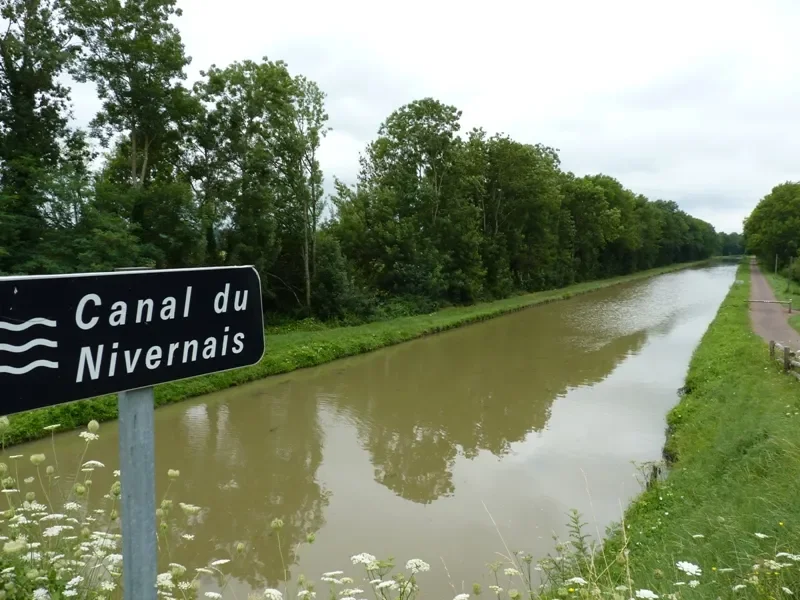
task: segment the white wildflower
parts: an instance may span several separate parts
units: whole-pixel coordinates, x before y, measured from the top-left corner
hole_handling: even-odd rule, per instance
[[[263,595],[266,600],[282,600],[282,594],[279,590],[271,588],[264,589]]]
[[[41,518],[40,521],[61,520],[66,518],[66,515],[61,514],[57,513],[52,513],[54,514],[49,514]]]
[[[504,569],[504,574],[508,576],[516,576],[520,574],[520,572],[515,568],[508,568]]]
[[[184,533],[181,537],[186,540],[190,541],[194,540],[195,536],[193,534]]]
[[[337,585],[341,585],[342,581],[338,579],[331,577],[327,577],[323,576],[320,578],[320,582],[321,581]]]
[[[80,584],[83,580],[82,576],[78,575],[72,579],[68,582],[67,581],[66,587],[69,588],[75,587]]]
[[[736,584],[738,585],[734,585],[732,588],[733,591],[738,591],[747,587],[743,584]]]
[[[330,571],[332,572],[327,572],[322,574],[323,577],[336,577],[344,574],[344,572],[342,571]]]
[[[700,584],[699,580],[692,580],[688,582],[689,587],[694,588],[698,587]]]
[[[352,564],[356,565],[357,564],[363,564],[367,565],[376,561],[376,557],[370,554],[366,553],[361,553],[351,557]]]
[[[316,597],[316,592],[308,590],[302,590],[298,592],[297,597],[300,598],[310,598],[312,599]]]
[[[626,591],[628,590],[628,586],[624,585],[619,585],[615,587],[616,592],[617,591]]]
[[[209,575],[213,575],[215,573],[212,570],[204,567],[199,567],[201,568],[196,568],[197,573],[201,573]]]
[[[101,589],[105,591],[110,591],[108,592],[115,590],[117,586],[114,582],[108,581],[103,581],[100,585]]]
[[[720,573],[727,573],[732,572],[735,570],[732,568],[722,568],[718,569],[719,574]]]
[[[495,594],[499,594],[503,592],[503,588],[499,586],[495,585],[490,585],[489,587]]]
[[[121,471],[118,469],[113,471],[113,475],[116,477],[119,477],[121,475]]]
[[[635,596],[638,598],[648,600],[655,600],[660,597],[650,590],[646,589],[640,589],[635,592]]]
[[[175,586],[172,580],[172,574],[168,572],[164,573],[157,574],[156,586],[159,588],[168,589],[173,589]]]
[[[406,569],[411,570],[412,574],[421,572],[425,572],[430,570],[430,565],[420,559],[410,559],[406,564]]]
[[[87,431],[83,431],[79,433],[79,436],[88,442],[95,441],[99,439],[99,435]]]
[[[89,460],[83,464],[83,468],[104,468],[105,466],[102,462],[95,460]]]
[[[566,584],[571,584],[586,585],[587,581],[581,577],[574,577],[565,581]]]
[[[702,534],[695,534],[691,536],[693,537],[691,538],[698,539],[703,539],[705,536]]]
[[[339,594],[343,596],[355,596],[355,595],[364,593],[362,589],[354,588],[348,588],[340,591]]]
[[[762,533],[757,532],[753,534],[760,539],[765,539],[771,537],[767,535]]]
[[[459,594],[454,597],[453,600],[468,600],[470,597],[470,595],[466,593],[461,593],[463,594]]]
[[[205,592],[205,597],[210,598],[216,600],[218,600],[222,598],[221,594],[217,592],[213,592],[209,591],[210,592]]]
[[[62,596],[67,597],[74,597],[78,595],[77,591],[73,589],[66,589],[62,594]]]
[[[380,590],[388,588],[394,590],[399,587],[397,582],[393,580],[386,581],[382,581],[376,585],[376,588]]]
[[[784,557],[796,562],[800,562],[800,555],[788,553],[786,552],[780,552],[776,554],[776,558],[779,558]]]
[[[60,526],[56,525],[58,526],[53,526],[45,529],[43,533],[43,537],[57,537],[65,528],[64,526]]]
[[[2,492],[6,494],[19,493],[19,490],[17,489],[3,489]]]
[[[230,560],[228,559],[219,559],[212,561],[210,564],[215,567],[224,565],[230,562]]]
[[[342,596],[341,600],[357,600],[353,597],[347,596],[343,597]]]
[[[33,483],[35,480],[35,478],[33,477],[28,477],[24,479],[24,483],[29,484]]]
[[[680,570],[689,575],[698,577],[702,574],[702,570],[699,566],[689,562],[685,561],[678,561],[675,566]]]
[[[782,591],[786,594],[789,595],[793,595],[793,594],[792,590],[786,587],[781,587]]]
[[[44,588],[39,588],[33,591],[33,600],[49,600],[51,597],[48,591]]]
[[[10,459],[19,459],[24,457],[24,455],[14,455],[10,456]]]
[[[52,431],[60,427],[61,425],[57,423],[55,424],[53,424],[43,427],[43,430],[50,431]]]
[[[64,504],[64,509],[68,511],[79,510],[81,505],[75,502],[68,502]]]

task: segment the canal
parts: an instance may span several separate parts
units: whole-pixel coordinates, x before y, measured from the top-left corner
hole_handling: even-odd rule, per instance
[[[603,532],[639,490],[634,462],[658,460],[664,440],[666,412],[676,403],[692,353],[733,281],[736,267],[723,265],[678,272],[549,304],[368,354],[273,378],[160,409],[156,413],[157,489],[163,495],[169,484],[167,469],[181,470],[169,490],[170,498],[202,507],[200,514],[177,518],[169,554],[163,549],[163,560],[198,568],[213,559],[233,559],[221,569],[231,575],[225,597],[247,598],[248,591],[283,586],[286,570],[293,581],[301,573],[316,581],[322,572],[340,569],[361,576],[348,557],[365,551],[401,564],[411,557],[430,562],[432,571],[420,575],[423,596],[447,598],[477,582],[492,584],[485,565],[506,549],[524,549],[539,558],[553,550],[553,536],[565,536],[568,510],[580,509],[594,534]],[[91,494],[99,498],[110,485],[117,462],[117,424],[107,423],[85,457],[103,461],[106,467],[93,472]],[[84,446],[75,431],[55,436],[59,465],[76,465]],[[53,455],[50,439],[11,449],[13,453]],[[203,591],[219,591],[220,581],[204,575]],[[278,535],[269,525],[278,517],[282,522],[279,553]]]

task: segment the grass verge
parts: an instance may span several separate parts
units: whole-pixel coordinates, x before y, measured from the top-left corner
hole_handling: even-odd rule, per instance
[[[783,301],[793,300],[793,311],[800,311],[800,285],[793,281],[779,274],[761,269],[769,283],[777,299]],[[800,312],[789,318],[788,323],[796,330],[800,333]]]
[[[358,354],[520,310],[536,305],[558,300],[619,284],[642,279],[702,264],[707,261],[700,261],[647,270],[630,275],[577,284],[564,288],[516,296],[501,300],[469,306],[448,308],[431,314],[406,317],[355,326],[267,335],[267,349],[261,361],[255,366],[156,386],[156,405],[161,406],[301,368],[316,366],[340,358]],[[6,445],[11,445],[43,437],[47,432],[43,430],[44,426],[59,422],[61,431],[83,426],[91,420],[105,421],[117,418],[116,394],[20,413],[11,417],[10,427],[5,436]]]
[[[626,511],[623,528],[619,526],[612,531],[601,556],[609,584],[632,582],[663,597],[678,591],[682,597],[723,598],[735,597],[756,598],[789,598],[786,588],[800,594],[800,563],[778,556],[779,552],[800,553],[800,503],[796,502],[800,484],[800,388],[795,380],[782,374],[778,365],[769,361],[766,344],[751,332],[747,304],[750,282],[748,265],[741,266],[737,276],[744,283],[734,284],[693,356],[686,382],[687,392],[668,416],[668,437],[664,455],[670,458],[669,475],[637,498]],[[702,568],[702,576],[690,578],[676,567],[677,561],[688,561]],[[695,588],[683,587],[690,579],[698,580]]]

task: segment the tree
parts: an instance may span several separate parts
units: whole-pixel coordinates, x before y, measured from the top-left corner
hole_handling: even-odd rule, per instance
[[[272,62],[265,59],[259,63],[248,61],[233,64],[223,69],[213,66],[201,75],[205,78],[195,86],[195,92],[202,103],[209,106],[197,134],[200,141],[193,176],[200,181],[206,206],[205,214],[216,220],[211,225],[219,230],[227,262],[254,264],[260,271],[267,299],[278,302],[283,294],[288,294],[302,306],[296,286],[273,271],[282,243],[281,229],[290,229],[295,218],[290,199],[302,186],[298,182],[302,160],[302,146],[295,132],[295,101],[296,85],[283,62]]]
[[[796,256],[800,245],[800,182],[787,182],[774,187],[771,192],[764,197],[744,222],[744,234],[748,251],[753,253],[770,264],[778,257],[779,266],[786,264],[790,257]]]
[[[297,136],[298,152],[300,160],[299,173],[294,174],[297,181],[295,202],[301,214],[303,244],[302,253],[304,276],[306,309],[311,310],[312,279],[316,273],[316,253],[317,233],[320,215],[324,207],[323,203],[322,172],[316,156],[322,139],[328,131],[325,126],[328,116],[324,108],[325,95],[314,82],[300,76],[295,78],[296,90],[295,132]]]
[[[0,38],[0,271],[40,272],[46,270],[37,251],[39,243],[46,231],[47,224],[41,210],[47,199],[42,186],[49,173],[58,168],[62,157],[62,143],[67,131],[69,89],[57,81],[73,56],[73,50],[56,0],[0,0],[0,17],[6,24],[5,31]]]
[[[170,19],[183,13],[175,7],[175,0],[70,0],[68,12],[74,34],[82,41],[81,56],[74,73],[78,81],[93,81],[104,106],[92,122],[93,131],[105,145],[116,133],[125,132],[129,142],[127,148],[131,186],[139,188],[144,184],[151,164],[150,155],[156,145],[163,142],[180,118],[180,109],[184,104],[185,90],[174,82],[185,77],[184,68],[189,64],[180,35]]]

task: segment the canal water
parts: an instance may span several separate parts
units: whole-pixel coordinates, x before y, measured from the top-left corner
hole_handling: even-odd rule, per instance
[[[553,550],[553,536],[565,536],[569,509],[581,510],[592,534],[602,533],[640,489],[633,463],[660,459],[665,433],[665,414],[676,402],[693,351],[734,279],[735,267],[725,265],[683,271],[595,292],[311,369],[295,372],[159,409],[156,413],[157,488],[159,496],[168,489],[167,469],[181,470],[169,490],[170,498],[203,507],[189,522],[180,515],[169,550],[162,548],[162,562],[177,562],[194,569],[213,559],[233,558],[222,570],[230,574],[224,597],[246,598],[249,591],[282,586],[302,573],[316,581],[323,571],[344,570],[353,577],[363,575],[349,563],[350,555],[366,552],[404,564],[410,557],[430,562],[432,571],[419,575],[424,597],[449,597],[475,583],[492,584],[486,566],[508,547],[542,557]],[[117,424],[107,423],[85,457],[103,461],[106,466],[92,473],[94,497],[109,489],[117,462]],[[84,444],[74,431],[55,436],[59,464],[75,466]],[[15,453],[53,453],[49,439],[11,449]],[[203,592],[220,590],[220,580],[204,575]],[[284,523],[279,535],[269,526],[277,517]]]

